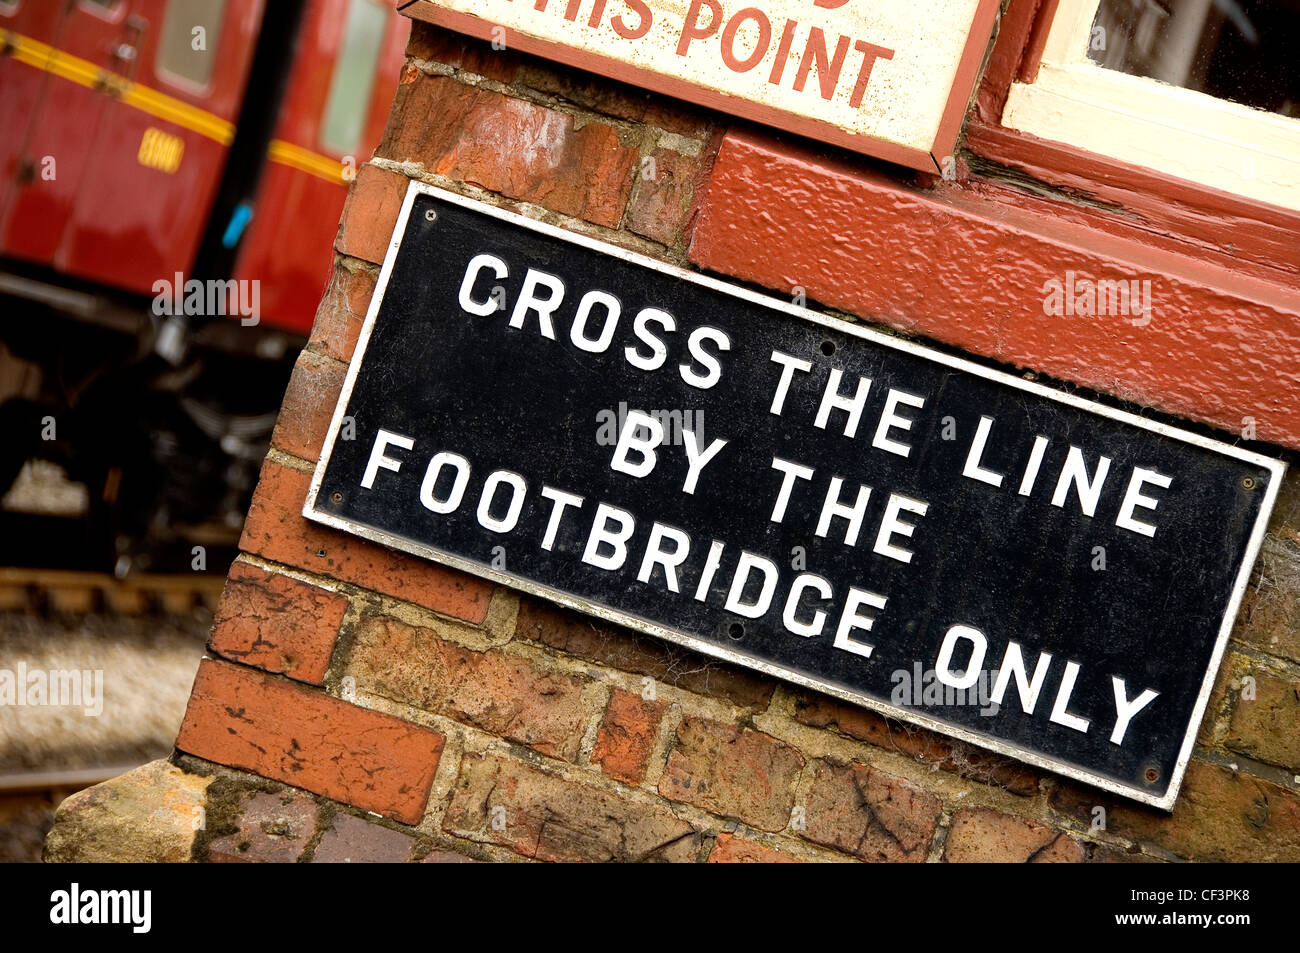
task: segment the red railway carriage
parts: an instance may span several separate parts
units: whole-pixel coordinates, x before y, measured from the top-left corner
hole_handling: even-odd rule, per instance
[[[229,223],[209,221],[246,100],[269,92],[248,83],[258,40],[268,16],[282,17],[296,4],[259,0],[0,0],[0,92],[0,254],[128,291],[149,295],[158,279],[191,271],[206,231]],[[240,237],[236,277],[261,279],[264,319],[272,325],[307,332],[328,264],[328,251],[350,174],[378,140],[396,84],[407,26],[393,11],[394,0],[312,0],[297,12],[296,44],[278,53],[285,75],[271,137],[261,154],[256,197],[245,207],[253,213]]]
[[[330,249],[350,178],[378,142],[399,76],[408,25],[391,0],[0,0],[0,433],[0,495],[35,457],[54,461],[87,490],[94,539],[59,544],[66,556],[36,556],[42,562],[157,564],[158,543],[231,537],[238,524],[297,346],[308,330],[330,267]],[[243,320],[169,306],[181,300],[179,280],[225,286],[230,279],[256,289],[256,314]],[[22,515],[0,509],[0,536],[12,536]],[[30,558],[0,545],[0,564]]]

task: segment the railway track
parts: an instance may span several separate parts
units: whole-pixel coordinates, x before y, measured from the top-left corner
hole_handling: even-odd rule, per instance
[[[0,569],[0,611],[48,611],[76,614],[103,612],[125,615],[143,615],[156,613],[183,614],[200,607],[215,611],[224,583],[224,576],[198,573],[169,575],[141,574],[119,579],[109,573],[5,567]]]

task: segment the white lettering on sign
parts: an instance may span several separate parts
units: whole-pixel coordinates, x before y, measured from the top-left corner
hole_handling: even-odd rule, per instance
[[[401,12],[486,39],[503,40],[507,47],[542,55],[675,96],[928,171],[938,171],[950,151],[998,10],[995,0],[641,0],[419,0]]]

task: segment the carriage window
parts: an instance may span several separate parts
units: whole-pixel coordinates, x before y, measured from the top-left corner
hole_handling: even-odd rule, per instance
[[[389,9],[374,0],[352,0],[349,7],[342,46],[336,60],[324,111],[320,135],[321,145],[328,151],[337,155],[354,155],[360,147],[375,79],[376,68],[388,21]]]
[[[114,20],[119,11],[121,4],[121,0],[80,0],[81,7],[105,19]],[[12,6],[17,6],[17,0],[13,0]]]
[[[158,72],[179,85],[198,90],[206,88],[211,79],[227,0],[169,0],[164,17],[159,42],[157,66]]]

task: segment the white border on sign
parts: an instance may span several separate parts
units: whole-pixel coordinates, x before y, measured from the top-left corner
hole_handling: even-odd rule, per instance
[[[1171,812],[1176,801],[1199,726],[1287,466],[1284,462],[1070,394],[864,327],[837,319],[563,229],[412,179],[404,199],[302,512],[303,517],[406,553],[410,553],[688,648],[817,691],[1070,778]],[[1249,540],[1173,773],[1161,797],[988,736],[858,694],[676,630],[580,599],[570,594],[474,563],[455,555],[315,509],[317,498],[414,203],[417,195],[427,195],[604,254],[826,327],[1093,413],[1270,470],[1271,479]]]

